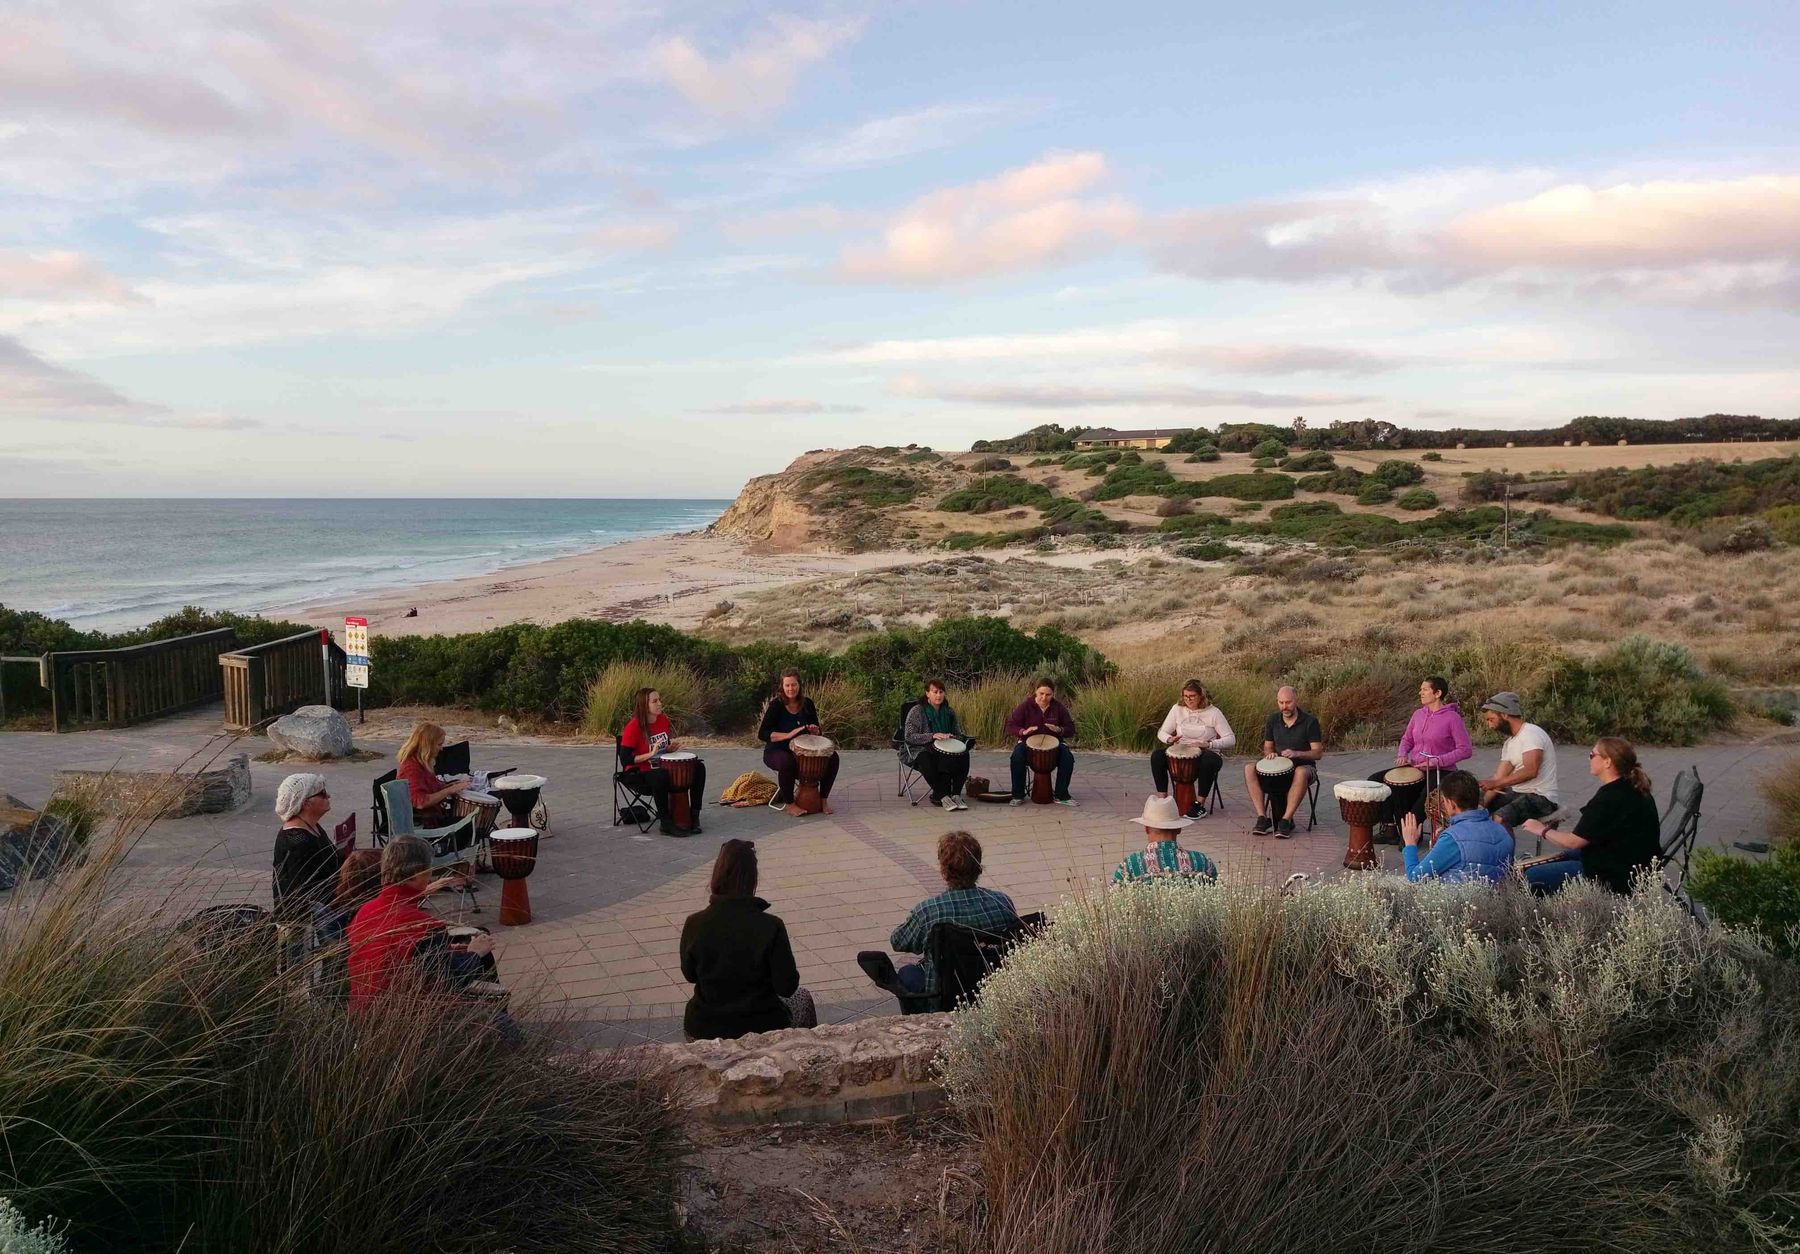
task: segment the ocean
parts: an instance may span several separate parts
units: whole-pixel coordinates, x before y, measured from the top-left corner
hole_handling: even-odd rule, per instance
[[[0,500],[0,603],[11,609],[34,610],[89,630],[136,627],[187,605],[252,612],[317,602],[340,602],[345,612],[355,612],[354,594],[469,576],[593,549],[641,536],[702,528],[723,513],[730,501],[613,499],[155,500]]]

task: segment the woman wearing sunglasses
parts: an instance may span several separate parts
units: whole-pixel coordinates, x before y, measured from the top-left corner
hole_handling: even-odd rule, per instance
[[[1588,755],[1589,773],[1602,784],[1582,810],[1572,832],[1555,829],[1534,818],[1521,824],[1519,828],[1568,851],[1559,857],[1524,867],[1527,883],[1540,895],[1552,893],[1577,876],[1589,878],[1618,893],[1630,893],[1634,873],[1653,864],[1660,851],[1660,821],[1649,778],[1639,765],[1634,748],[1624,739],[1606,736],[1597,741]]]

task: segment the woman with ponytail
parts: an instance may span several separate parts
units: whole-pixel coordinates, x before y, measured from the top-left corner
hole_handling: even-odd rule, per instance
[[[1641,769],[1633,745],[1619,737],[1603,737],[1596,742],[1588,757],[1589,773],[1602,784],[1583,809],[1572,833],[1551,828],[1536,819],[1520,824],[1521,829],[1570,851],[1557,859],[1525,867],[1525,876],[1534,891],[1544,895],[1555,891],[1576,875],[1585,876],[1620,894],[1631,892],[1634,872],[1652,864],[1660,852],[1660,822],[1648,775]]]

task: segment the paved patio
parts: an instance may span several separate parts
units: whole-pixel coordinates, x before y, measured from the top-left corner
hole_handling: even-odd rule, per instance
[[[1151,789],[1145,757],[1079,752],[1072,791],[1081,807],[981,805],[956,816],[895,797],[895,758],[887,751],[847,752],[832,801],[838,812],[795,821],[767,807],[729,811],[710,802],[737,773],[761,766],[749,747],[708,747],[709,797],[700,837],[672,839],[611,825],[611,750],[602,746],[475,744],[476,769],[516,765],[546,776],[551,829],[529,883],[535,921],[522,929],[497,926],[498,881],[484,876],[479,920],[494,929],[502,975],[513,988],[568,1007],[597,1040],[676,1039],[689,986],[680,978],[676,946],[684,917],[705,904],[709,867],[722,840],[737,836],[758,842],[762,894],[788,923],[802,975],[829,1022],[892,1008],[892,998],[876,994],[854,962],[858,950],[885,947],[890,931],[916,901],[940,889],[933,853],[938,835],[957,826],[974,832],[985,847],[985,883],[1010,893],[1021,910],[1054,910],[1060,898],[1104,879],[1143,834],[1128,822]],[[235,813],[158,822],[125,864],[135,892],[183,911],[220,901],[268,902],[275,788],[294,769],[320,769],[332,786],[334,823],[354,809],[368,839],[371,779],[389,768],[396,742],[357,742],[388,760],[314,767],[254,762],[251,804]],[[217,712],[204,712],[123,731],[63,735],[0,731],[0,790],[41,805],[61,767],[141,767],[267,749],[267,741],[220,736]],[[1296,869],[1315,876],[1339,874],[1347,837],[1329,786],[1337,780],[1362,777],[1392,759],[1380,751],[1328,755],[1316,829],[1287,840],[1252,836],[1239,757],[1229,761],[1221,778],[1226,809],[1189,827],[1183,842],[1210,854],[1230,879],[1279,882]],[[1794,753],[1792,746],[1738,745],[1644,751],[1662,803],[1676,769],[1696,763],[1707,786],[1701,842],[1723,848],[1758,833],[1757,771]],[[1580,803],[1590,792],[1583,745],[1558,752],[1566,802]],[[1001,782],[1008,776],[1003,754],[978,751],[975,772]],[[438,899],[446,917],[461,915],[456,898]],[[1475,761],[1485,772],[1498,753],[1483,747]],[[1398,867],[1398,850],[1383,849],[1385,864]]]

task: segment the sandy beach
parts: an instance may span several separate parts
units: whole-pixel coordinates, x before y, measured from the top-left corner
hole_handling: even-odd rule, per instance
[[[793,582],[927,560],[934,554],[902,551],[855,554],[754,554],[739,540],[697,532],[626,541],[587,552],[477,576],[370,594],[358,606],[339,603],[305,605],[268,611],[272,617],[290,617],[337,630],[345,613],[365,613],[373,630],[387,635],[471,632],[517,622],[548,624],[579,617],[622,621],[637,618],[690,627],[719,601]]]

